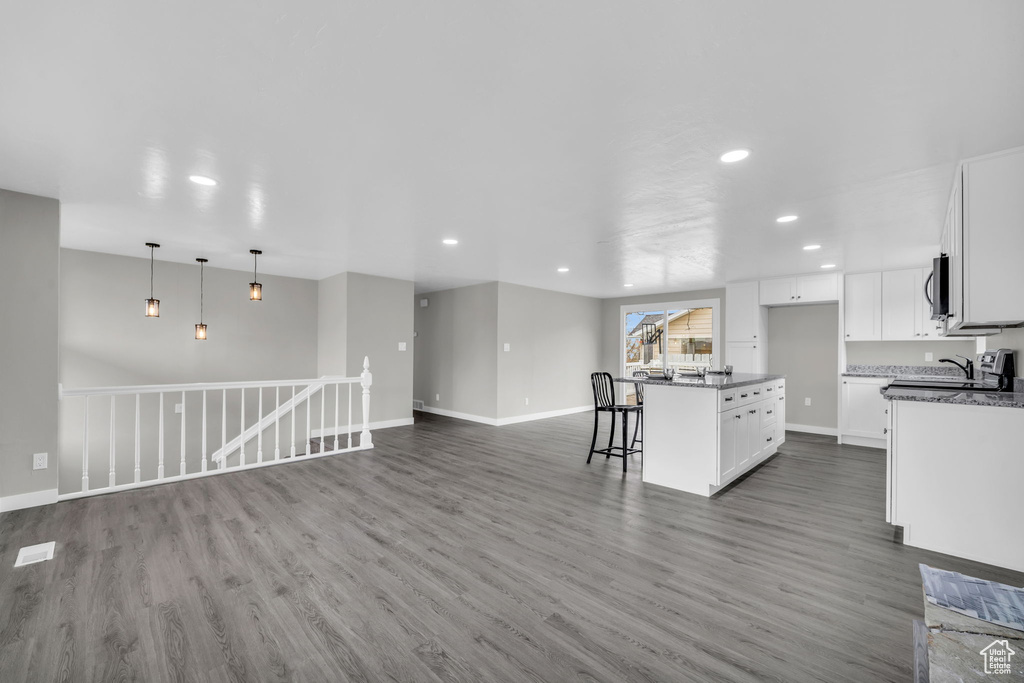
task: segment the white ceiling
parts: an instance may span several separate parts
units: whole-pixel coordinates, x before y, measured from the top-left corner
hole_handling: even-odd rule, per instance
[[[1021,0],[803,1],[748,1],[374,2],[315,0],[131,2],[6,2],[0,27],[0,187],[61,199],[63,246],[146,257],[145,241],[161,242],[158,258],[186,262],[205,255],[213,266],[248,269],[250,248],[263,248],[260,271],[316,279],[349,270],[414,280],[419,291],[496,280],[602,297],[691,289],[747,278],[814,271],[826,261],[850,271],[924,264],[934,253],[957,159],[1024,144],[1024,6]],[[748,161],[725,166],[717,156],[739,146],[753,150]],[[212,191],[188,182],[194,172],[220,180]],[[781,226],[773,220],[784,213],[799,213],[800,221]],[[823,244],[819,252],[803,252],[806,242]],[[456,248],[441,245],[445,236],[461,240]]]

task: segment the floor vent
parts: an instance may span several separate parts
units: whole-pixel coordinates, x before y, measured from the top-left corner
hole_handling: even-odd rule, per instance
[[[421,400],[413,400],[413,410],[423,410],[424,404],[425,403]]]
[[[19,567],[28,565],[53,559],[55,547],[55,542],[49,542],[47,543],[25,547],[20,550],[14,567]]]

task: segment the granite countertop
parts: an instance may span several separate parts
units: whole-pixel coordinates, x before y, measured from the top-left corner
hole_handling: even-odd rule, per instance
[[[735,373],[731,375],[709,374],[702,378],[686,375],[679,379],[670,380],[646,378],[616,378],[615,382],[630,383],[640,383],[650,385],[661,385],[679,387],[704,388],[719,390],[751,385],[785,378],[785,375],[771,374]]]
[[[1016,408],[1024,408],[1024,392],[980,392],[922,389],[903,388],[889,388],[881,390],[882,394],[886,399],[948,404]]]
[[[847,366],[847,371],[840,374],[845,377],[897,378],[938,377],[957,377],[963,375],[962,371],[954,366],[919,366],[897,365],[860,365],[852,364]]]

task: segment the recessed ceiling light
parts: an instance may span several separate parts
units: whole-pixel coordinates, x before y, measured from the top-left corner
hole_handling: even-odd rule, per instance
[[[200,175],[190,175],[189,180],[197,184],[205,186],[216,186],[219,182],[209,177]]]
[[[727,163],[731,163],[740,161],[748,157],[750,153],[749,150],[743,149],[739,149],[737,150],[729,151],[720,157],[721,161]]]
[[[631,287],[635,286],[631,283],[627,283],[622,286],[626,287]]]
[[[456,239],[444,239],[442,244],[449,245],[456,245],[458,244],[458,240]]]
[[[796,215],[785,215],[776,219],[776,222],[781,223],[786,223],[796,221],[799,217]]]
[[[824,264],[820,266],[823,269],[831,269],[836,267],[836,264]]]
[[[821,245],[815,244],[810,244],[812,245],[807,245],[803,247],[803,250],[810,251],[816,250],[821,248]]]
[[[564,273],[569,272],[569,268],[565,267],[560,267],[556,270],[560,273]]]

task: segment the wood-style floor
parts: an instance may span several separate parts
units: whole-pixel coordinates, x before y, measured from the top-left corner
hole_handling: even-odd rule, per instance
[[[791,433],[779,456],[713,500],[641,484],[638,460],[624,478],[618,458],[585,464],[591,416],[585,414],[497,428],[420,414],[414,426],[377,432],[375,450],[0,514],[0,681],[610,681],[910,681],[913,619],[923,615],[919,562],[1013,584],[1024,585],[1024,575],[894,544],[883,514],[884,453],[869,449],[836,446],[833,439]],[[56,540],[55,560],[13,570],[19,547]]]

